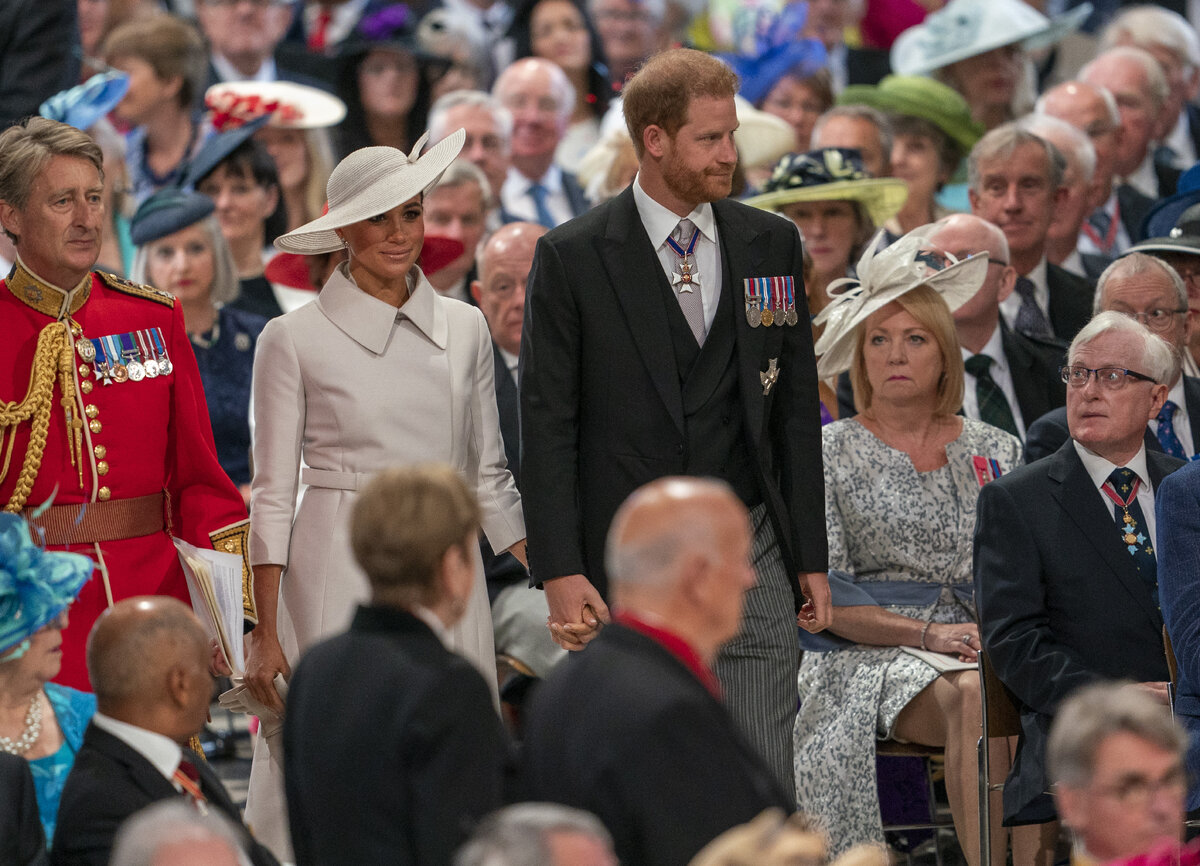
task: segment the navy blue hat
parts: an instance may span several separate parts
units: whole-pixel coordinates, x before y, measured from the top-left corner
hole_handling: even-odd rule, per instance
[[[64,123],[84,131],[88,130],[101,118],[108,114],[125,96],[129,88],[130,75],[112,69],[111,71],[91,76],[86,82],[58,93],[43,102],[39,108],[39,114],[44,117]]]
[[[1193,204],[1180,214],[1175,224],[1165,235],[1147,239],[1132,245],[1125,255],[1135,252],[1141,252],[1155,255],[1177,253],[1200,256],[1200,204]]]
[[[1191,168],[1180,177],[1175,194],[1157,203],[1148,213],[1141,226],[1141,235],[1145,238],[1162,238],[1169,237],[1183,213],[1195,204],[1200,204],[1200,163]]]
[[[214,212],[215,204],[208,196],[174,187],[168,187],[157,192],[142,202],[132,219],[131,228],[131,237],[134,244],[140,246],[167,236],[195,224]]]
[[[181,185],[185,188],[193,188],[239,147],[251,138],[255,132],[262,128],[269,122],[271,115],[265,114],[234,128],[219,132],[206,140],[189,165]]]

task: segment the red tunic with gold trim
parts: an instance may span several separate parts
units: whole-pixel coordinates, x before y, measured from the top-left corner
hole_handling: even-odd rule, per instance
[[[29,513],[53,498],[53,505],[80,508],[89,524],[101,526],[118,540],[96,541],[96,536],[78,537],[79,524],[70,525],[71,543],[46,546],[89,554],[99,566],[70,611],[70,624],[64,634],[61,684],[88,689],[84,644],[94,621],[111,602],[138,595],[169,595],[188,601],[186,583],[171,536],[244,556],[248,522],[241,496],[218,464],[199,374],[180,311],[171,296],[103,273],[93,273],[69,292],[46,284],[19,263],[8,280],[0,285],[0,506]],[[156,348],[137,338],[161,333],[162,347],[172,366],[170,374],[105,383],[97,374],[91,339],[114,337],[117,348],[136,347],[126,360],[148,360]],[[37,417],[14,421],[19,405],[48,400],[47,367],[54,382],[44,449],[32,486],[23,498],[17,488],[22,473],[29,477],[38,447],[29,448]],[[164,494],[162,523],[147,534],[124,537],[148,522],[143,501],[140,520],[131,522],[124,501]],[[244,592],[247,620],[255,621],[246,565]],[[153,498],[149,522],[157,522]],[[35,365],[39,341],[46,343]],[[75,395],[64,403],[64,388]]]

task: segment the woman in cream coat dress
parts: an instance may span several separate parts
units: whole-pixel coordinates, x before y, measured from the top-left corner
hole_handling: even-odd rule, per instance
[[[270,684],[278,673],[286,677],[302,653],[319,640],[345,630],[357,604],[368,598],[368,585],[349,548],[348,518],[356,493],[376,471],[395,465],[442,461],[459,471],[480,500],[483,529],[494,549],[511,551],[524,561],[524,528],[519,496],[505,462],[494,393],[494,366],[489,330],[480,311],[437,294],[416,265],[423,240],[422,196],[460,151],[464,135],[460,130],[417,159],[423,139],[409,157],[390,147],[365,148],[349,155],[333,172],[328,185],[329,213],[277,240],[284,251],[309,254],[347,247],[350,261],[339,266],[314,302],[270,322],[258,341],[252,399],[254,417],[251,552],[260,621],[248,639],[246,686],[261,703],[283,709]],[[282,758],[258,738],[246,814],[257,836],[283,860],[291,860],[279,770]],[[474,663],[496,690],[491,617],[481,565],[465,616],[449,632],[448,645]],[[300,482],[306,486],[296,506]]]

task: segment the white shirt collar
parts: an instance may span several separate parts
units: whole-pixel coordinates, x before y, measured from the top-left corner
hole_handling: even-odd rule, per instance
[[[518,366],[519,360],[519,356],[509,352],[497,344],[497,349],[510,371],[515,372]]]
[[[992,370],[1007,372],[1009,368],[1004,350],[1002,336],[998,320],[990,338],[978,353],[973,353],[964,347],[960,347],[964,360],[968,359],[975,354],[987,355],[993,360]]]
[[[1075,448],[1089,476],[1098,490],[1102,487],[1113,470],[1121,467],[1100,456],[1077,441],[1072,439]],[[1124,467],[1133,470],[1146,490],[1152,490],[1152,485],[1148,470],[1144,442],[1132,459]]]
[[[670,235],[676,228],[681,218],[655,200],[640,186],[640,173],[633,181],[633,194],[640,219],[656,249],[662,247]],[[707,241],[716,242],[715,219],[711,203],[705,202],[696,207],[686,218],[692,221]]]
[[[218,78],[223,82],[245,81],[266,82],[275,82],[278,78],[276,65],[273,57],[267,57],[253,76],[247,76],[242,73],[229,61],[221,55],[212,52],[210,59]]]
[[[141,755],[155,767],[166,779],[171,780],[179,766],[182,758],[182,748],[168,737],[107,716],[97,711],[91,719],[100,728],[123,742]]]
[[[396,323],[403,319],[410,321],[427,338],[439,348],[445,349],[448,334],[448,327],[444,312],[438,304],[454,302],[440,297],[415,265],[408,277],[410,294],[403,306],[398,309],[358,288],[350,274],[346,263],[342,263],[335,269],[315,301],[329,320],[353,339],[377,355],[385,351]]]

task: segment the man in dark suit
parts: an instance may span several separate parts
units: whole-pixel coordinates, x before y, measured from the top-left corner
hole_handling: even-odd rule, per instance
[[[522,488],[534,581],[545,585],[554,632],[567,648],[580,649],[605,619],[604,535],[617,508],[634,489],[660,476],[686,474],[712,476],[728,481],[751,508],[761,549],[755,559],[760,581],[748,596],[745,628],[716,661],[728,708],[783,783],[792,779],[792,730],[797,700],[796,606],[801,606],[801,626],[818,631],[830,622],[816,371],[802,283],[800,236],[791,222],[728,200],[736,157],[734,142],[736,77],[719,61],[700,52],[681,49],[657,54],[624,89],[624,109],[641,165],[636,182],[616,198],[541,239],[530,279],[521,354]]]
[[[1171,347],[1137,323],[1114,312],[1103,312],[1090,321],[1071,344],[1067,410],[1072,439],[1050,458],[1019,468],[982,488],[978,501],[974,553],[974,578],[984,647],[998,676],[1020,704],[1022,735],[1004,791],[1005,824],[1041,824],[1056,819],[1046,778],[1045,747],[1050,724],[1060,702],[1075,688],[1102,678],[1126,678],[1141,682],[1165,703],[1167,667],[1162,645],[1155,558],[1154,494],[1163,478],[1183,462],[1144,448],[1144,423],[1158,413],[1178,364]]]
[[[48,861],[46,857],[43,828],[39,817],[34,784],[29,764],[23,756],[0,752],[0,863],[16,866],[44,866]]]
[[[486,318],[492,339],[496,393],[502,438],[509,469],[520,487],[519,400],[517,374],[528,275],[532,266],[537,241],[547,230],[534,223],[514,222],[503,226],[487,239],[479,254],[479,278],[472,283],[471,294]],[[494,554],[486,539],[480,539],[491,602],[496,652],[520,661],[534,676],[543,677],[561,660],[565,652],[553,642],[546,627],[548,612],[545,595],[528,586],[528,571],[509,553]]]
[[[492,90],[494,96],[511,112],[513,121],[510,149],[511,162],[505,181],[497,193],[501,206],[503,221],[531,221],[553,228],[587,211],[590,206],[576,177],[555,165],[556,150],[566,132],[575,104],[574,88],[559,67],[544,58],[530,57],[514,62],[499,75]]]
[[[1017,270],[1015,290],[1000,306],[1006,325],[1020,333],[1069,341],[1091,316],[1093,286],[1086,280],[1046,261],[1047,235],[1056,208],[1067,194],[1062,182],[1065,163],[1057,149],[1043,139],[1015,125],[1006,124],[990,131],[973,148],[968,159],[969,195],[972,213],[998,226],[1004,232],[1010,249],[1009,263]]]
[[[75,0],[10,0],[0,5],[0,93],[0,131],[28,116],[37,114],[40,104],[54,94],[75,84],[79,77],[80,61],[78,54],[77,6]]]
[[[644,866],[680,866],[715,836],[771,807],[794,811],[792,787],[783,788],[740,735],[719,699],[720,687],[710,668],[719,646],[737,634],[745,591],[756,582],[750,556],[754,540],[747,509],[728,485],[712,480],[667,477],[636,491],[618,511],[609,534],[609,573],[616,617],[586,652],[566,660],[535,693],[523,755],[527,797],[548,800],[594,812],[611,832],[619,861]]]
[[[173,598],[155,596],[125,599],[100,616],[89,637],[87,655],[89,676],[99,707],[88,727],[63,791],[52,849],[52,863],[58,866],[102,866],[108,862],[117,830],[124,820],[150,803],[180,797],[200,808],[217,809],[241,827],[254,865],[277,864],[276,859],[245,832],[238,810],[205,760],[186,746],[206,722],[213,684],[209,671],[210,645],[202,625],[185,605]]]
[[[287,57],[277,57],[276,52],[292,20],[294,12],[293,4],[286,2],[244,2],[240,0],[195,0],[196,18],[210,49],[206,88],[221,82],[247,80],[271,81],[287,80],[327,90],[332,90],[333,69],[325,59],[314,55],[303,62],[310,74],[292,69]]]
[[[953,313],[966,371],[963,413],[968,417],[985,421],[1023,438],[1028,423],[1053,409],[1065,404],[1065,389],[1057,370],[1065,359],[1065,347],[1057,341],[1047,338],[1029,337],[1011,330],[1000,317],[1000,304],[1011,294],[1017,273],[1009,263],[1008,245],[1003,232],[989,222],[967,214],[958,214],[940,221],[930,239],[936,250],[960,259],[971,253],[988,252],[990,265],[983,284],[973,298]]]
[[[1096,311],[1111,310],[1139,319],[1181,353],[1187,351],[1187,291],[1181,277],[1156,258],[1134,251],[1114,263],[1102,274],[1097,288]],[[1200,431],[1200,379],[1182,375],[1177,369],[1175,377],[1167,383],[1168,395],[1159,415],[1152,419],[1144,432],[1145,447],[1153,451],[1163,451],[1178,458],[1189,459],[1196,454]],[[1069,437],[1066,409],[1057,409],[1031,423],[1026,441],[1026,461],[1031,462],[1056,452]]]

